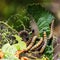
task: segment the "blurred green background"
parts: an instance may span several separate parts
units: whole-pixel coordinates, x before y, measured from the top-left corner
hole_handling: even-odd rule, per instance
[[[25,29],[27,30],[30,29],[30,23],[29,25],[30,19],[28,15],[29,15],[29,14],[33,16],[39,28],[40,33],[42,33],[44,29],[49,33],[50,29],[49,30],[49,25],[51,22],[53,18],[52,14],[44,8],[40,6],[49,6],[51,1],[52,0],[0,0],[0,20],[3,21],[7,22],[10,26],[18,31]]]
[[[45,5],[50,3],[51,0],[0,0],[0,20],[9,18],[10,16],[16,13],[22,14],[26,13],[26,9],[29,4],[35,4],[33,3],[38,4],[39,3],[43,5],[43,3],[47,3]]]

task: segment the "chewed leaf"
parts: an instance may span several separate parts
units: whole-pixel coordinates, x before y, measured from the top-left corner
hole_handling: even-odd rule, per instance
[[[20,36],[16,35],[13,36],[15,36],[17,41],[20,42],[22,39]]]
[[[26,49],[26,43],[22,41],[18,44],[20,44],[20,50]]]
[[[15,34],[16,40],[19,42],[16,44],[15,45],[18,50],[22,50],[26,48],[26,44],[23,40],[22,42],[22,38],[20,36],[16,35]]]
[[[27,47],[25,42],[21,41],[19,42],[21,43],[14,44],[14,48],[15,46],[17,50],[22,50],[27,48],[25,47]]]

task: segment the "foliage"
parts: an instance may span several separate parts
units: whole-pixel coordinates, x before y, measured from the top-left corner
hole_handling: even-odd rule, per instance
[[[12,46],[8,43],[6,44],[2,47],[2,51],[4,52],[4,58],[2,59],[13,60],[20,60],[15,56],[16,50],[17,52],[16,46],[15,48],[12,44]]]
[[[22,38],[17,35],[15,35],[16,39],[17,39],[18,43],[11,45],[8,43],[7,43],[4,45],[3,45],[1,49],[4,53],[4,59],[11,60],[19,60],[15,55],[15,54],[17,50],[21,50],[26,49],[26,43],[22,41]],[[23,46],[23,47],[22,48],[22,46]]]
[[[0,44],[0,49],[4,44],[8,43],[13,44],[20,43],[18,44],[21,48],[19,49],[21,49],[25,48],[26,46],[26,45],[22,40],[21,42],[22,38],[18,36],[16,31],[14,29],[10,28],[10,26],[5,23],[1,21],[0,22],[0,41],[1,39]],[[23,48],[22,47],[21,45],[23,44]]]
[[[0,22],[0,48],[5,44],[7,43],[14,44],[18,42],[14,36],[13,35],[17,34],[17,31],[13,29],[7,24],[1,21]]]
[[[47,30],[46,31],[48,35],[50,31],[49,25],[54,17],[53,16],[50,12],[46,10],[38,4],[39,5],[32,4],[34,5],[29,5],[27,10],[29,14],[30,14],[35,18],[35,22],[36,21],[39,28],[40,33],[42,34],[43,30]]]
[[[35,19],[35,21],[36,21],[39,28],[40,33],[44,32],[43,31],[43,30],[47,30],[46,31],[48,35],[50,31],[49,25],[54,17],[53,16],[50,12],[41,7],[38,3],[38,5],[35,4],[29,5],[27,9],[27,10],[26,12],[26,8],[22,8],[22,11],[21,8],[19,8],[21,12],[17,12],[19,13],[12,15],[11,18],[10,16],[8,20],[7,20],[9,25],[18,31],[26,29],[27,31],[30,27],[29,28],[30,23],[29,25],[30,20],[28,16],[27,15],[27,14],[31,14]],[[19,7],[20,7],[20,6],[19,5]],[[23,11],[25,12],[22,12]],[[13,24],[13,22],[14,22],[14,23]]]
[[[52,45],[48,46],[50,45],[47,45],[45,50],[44,53],[48,58],[49,56],[49,60],[52,60],[53,54],[53,49]]]
[[[26,48],[26,43],[22,41],[22,38],[20,36],[16,35],[14,35],[14,36],[18,42],[19,43],[13,45],[19,50],[22,50]],[[23,46],[23,47],[22,48],[22,46]]]
[[[12,27],[18,31],[22,30],[26,30],[29,29],[29,21],[30,21],[28,16],[24,15],[16,14],[12,16],[8,19],[8,24]]]
[[[5,59],[8,60],[19,60],[15,55],[16,51],[18,50],[22,50],[26,48],[26,43],[22,41],[22,38],[17,35],[17,32],[8,25],[5,23],[1,21],[0,22],[0,41],[1,39],[0,43],[0,47],[3,52],[4,52],[4,56],[3,60]],[[12,44],[12,45],[11,46],[11,44]],[[23,47],[22,48],[22,46],[23,46]]]

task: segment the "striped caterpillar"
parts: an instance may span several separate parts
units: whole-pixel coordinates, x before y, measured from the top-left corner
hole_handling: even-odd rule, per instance
[[[27,49],[26,47],[25,52],[29,52],[27,53],[26,54],[26,55],[31,57],[32,57],[32,55],[30,56],[29,53],[31,52],[33,55],[34,53],[37,54],[42,54],[44,51],[47,44],[47,35],[45,30],[43,33],[43,37],[40,37],[36,36],[36,35],[29,38],[27,38],[31,40],[26,40],[25,38],[26,45],[27,43]],[[27,33],[26,34],[28,33],[24,31],[21,31],[19,35],[21,36],[23,32],[25,33],[23,34]],[[28,35],[24,36],[27,37],[27,36]],[[34,56],[33,58],[35,58]],[[37,41],[39,42],[36,42]],[[35,52],[36,52],[37,53],[35,53]]]

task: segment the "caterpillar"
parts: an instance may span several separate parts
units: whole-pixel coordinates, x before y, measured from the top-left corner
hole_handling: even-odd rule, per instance
[[[36,48],[40,45],[41,45],[42,41],[43,43],[43,38],[41,38],[37,44],[33,46],[30,50],[34,50]]]
[[[46,31],[43,31],[43,37],[40,37],[35,35],[33,36],[29,36],[28,40],[26,40],[27,48],[23,50],[25,51],[19,55],[22,56],[24,55],[26,57],[33,59],[40,58],[42,55],[46,47],[48,40],[47,36]],[[25,31],[22,31],[22,33],[25,33]],[[22,34],[21,33],[21,35],[22,35]],[[24,41],[24,40],[23,39],[23,41]]]
[[[43,52],[47,44],[47,35],[45,30],[43,33],[43,37],[40,37],[37,43],[36,43],[38,36],[33,36],[32,39],[29,40],[31,41],[27,40],[27,43],[29,41],[30,42],[27,47],[25,50],[26,51],[38,51],[38,49],[40,53],[44,53]],[[22,31],[22,33],[25,33],[25,31]],[[21,35],[22,35],[22,34],[21,33]]]

